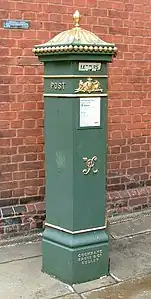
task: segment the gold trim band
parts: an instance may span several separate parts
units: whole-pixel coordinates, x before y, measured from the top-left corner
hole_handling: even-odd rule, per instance
[[[106,228],[106,225],[101,227],[99,227],[88,229],[73,231],[67,229],[61,228],[63,227],[56,226],[52,224],[50,224],[46,222],[45,225],[45,227],[50,227],[55,229],[61,231],[71,234],[78,234],[88,232],[99,230],[102,230]]]
[[[101,46],[100,44],[93,46],[89,44],[85,45],[82,45],[82,44],[78,46],[78,45],[67,44],[63,46],[63,45],[52,44],[52,40],[51,40],[49,45],[44,44],[40,46],[41,45],[37,45],[33,48],[32,52],[36,55],[44,55],[47,53],[53,54],[54,52],[59,53],[65,52],[68,53],[79,53],[84,52],[82,53],[92,54],[94,51],[94,53],[116,55],[118,49],[114,45],[106,44]]]
[[[49,93],[50,94],[44,93],[44,95],[43,93],[44,97],[107,97],[107,94],[100,94],[102,93],[96,94],[89,94],[91,93],[87,94],[63,94]]]
[[[108,78],[108,76],[106,75],[93,75],[89,74],[91,75],[44,75],[43,78],[49,78],[53,79],[54,77],[54,79],[59,78],[57,79],[64,78],[87,78],[91,77],[98,78]]]

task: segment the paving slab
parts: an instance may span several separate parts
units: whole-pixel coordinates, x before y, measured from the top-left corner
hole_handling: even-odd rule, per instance
[[[139,275],[147,274],[151,273],[151,233],[145,233],[147,234],[139,235],[130,238],[115,240],[110,241],[110,256],[111,260],[110,265],[110,273],[114,275],[116,277],[121,280],[132,278]]]
[[[105,276],[99,279],[84,283],[78,284],[73,285],[74,290],[78,293],[81,293],[95,289],[102,288],[100,287],[108,286],[115,283],[115,280],[110,276]]]
[[[149,216],[143,216],[137,219],[132,219],[121,223],[111,224],[109,230],[110,234],[113,238],[117,239],[125,237],[132,236],[142,233],[147,232],[151,232],[151,215],[147,215]]]
[[[151,297],[151,276],[147,277],[135,279],[114,285],[104,289],[96,290],[90,291],[92,292],[83,293],[82,296],[83,299],[150,299]]]
[[[113,225],[110,225],[110,231],[114,238],[110,238],[110,256],[111,260],[110,267],[110,272],[112,276],[105,277],[86,283],[74,285],[71,287],[41,272],[41,242],[22,244],[14,246],[0,247],[0,298],[11,299],[57,299],[114,299],[151,299],[151,290],[148,285],[151,285],[151,232],[142,233],[146,227],[146,231],[150,230],[151,217],[142,217],[121,223],[117,223]],[[136,277],[145,275],[148,275],[149,278],[136,280]],[[128,293],[132,280],[131,292]],[[123,282],[118,283],[118,281],[125,281],[123,285]],[[138,291],[135,293],[135,288]],[[126,236],[124,239],[122,235]],[[129,280],[128,282],[124,280]]]
[[[41,256],[41,242],[35,242],[37,243],[20,244],[11,246],[1,247],[0,250],[0,263],[3,263],[15,260],[28,258],[30,257]]]
[[[49,299],[54,298],[68,294],[73,292],[72,288],[65,284],[53,278],[48,275],[41,272],[41,257],[37,258],[34,258],[22,260],[15,261],[13,262],[0,264],[0,298],[11,299]]]

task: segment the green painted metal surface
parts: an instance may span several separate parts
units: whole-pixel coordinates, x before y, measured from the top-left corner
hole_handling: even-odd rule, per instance
[[[87,229],[106,225],[105,224],[105,209],[106,195],[105,191],[106,169],[106,104],[107,106],[106,98],[101,98],[101,124],[100,128],[79,129],[79,115],[80,107],[79,98],[51,98],[45,97],[45,130],[46,182],[46,200],[47,222],[73,231]],[[84,175],[82,171],[85,166],[83,159],[84,156],[93,157],[95,154],[98,158],[96,166],[99,170],[97,174]]]
[[[106,137],[107,133],[107,84],[108,80],[107,67],[108,62],[111,62],[117,48],[112,44],[105,43],[92,34],[84,31],[80,28],[65,32],[61,36],[66,38],[68,45],[63,45],[63,39],[60,45],[56,44],[53,48],[53,41],[59,41],[59,35],[55,39],[34,49],[34,53],[39,56],[40,61],[44,62],[44,115],[45,137],[45,157],[46,179],[46,226],[43,235],[42,247],[43,249],[43,263],[42,270],[50,275],[54,276],[70,284],[83,282],[99,278],[101,276],[108,275],[109,267],[109,254],[108,235],[106,229],[106,167],[107,145]],[[88,45],[75,44],[78,34],[82,40],[85,40],[87,34]],[[99,43],[92,46],[91,41],[93,37]],[[79,16],[76,12],[77,23],[76,28],[79,28]],[[74,32],[74,47],[70,41],[73,37]]]
[[[105,230],[106,206],[106,162],[107,146],[106,142],[107,100],[107,96],[100,96],[100,125],[97,127],[80,127],[80,99],[83,95],[75,97],[75,91],[78,86],[80,78],[79,76],[83,76],[81,80],[85,81],[93,75],[93,80],[99,81],[103,90],[103,94],[107,94],[107,64],[103,61],[101,66],[101,70],[97,72],[80,72],[78,69],[79,61],[70,61],[66,60],[59,63],[55,61],[51,62],[45,62],[44,83],[45,141],[46,193],[46,222],[51,225],[45,229],[43,237],[43,271],[64,281],[69,284],[82,282],[94,279],[108,274],[109,253],[108,242],[108,236]],[[85,167],[83,157],[87,157],[92,158],[95,154],[98,158],[95,165],[99,172],[95,174],[91,172],[87,175],[82,174]],[[58,85],[64,83],[64,89],[59,90]],[[88,62],[87,56],[85,56],[83,61]],[[52,88],[53,84],[57,84],[57,88]],[[86,96],[91,98],[95,93]],[[64,94],[71,95],[65,98]],[[53,98],[53,94],[58,96]],[[103,230],[99,230],[100,226]]]
[[[61,232],[51,229],[51,231],[47,227],[44,233],[42,249],[43,249],[43,266],[42,270],[47,273],[64,281],[69,284],[78,283],[89,281],[100,277],[108,274],[108,259],[109,255],[108,248],[108,239],[107,234],[103,231],[95,232],[91,232],[83,234],[79,234],[74,236]]]

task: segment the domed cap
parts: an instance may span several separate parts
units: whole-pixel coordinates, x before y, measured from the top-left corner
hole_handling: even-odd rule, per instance
[[[60,33],[46,43],[40,45],[36,45],[33,50],[33,54],[34,53],[39,56],[41,55],[57,53],[60,54],[60,52],[64,52],[69,53],[69,52],[76,53],[81,52],[79,53],[85,52],[90,53],[94,52],[98,54],[99,53],[114,55],[116,54],[117,50],[117,49],[114,44],[106,43],[93,33],[84,29],[81,28],[79,24],[80,19],[80,15],[78,10],[77,9],[73,16],[74,18],[75,27],[70,30],[64,31]]]

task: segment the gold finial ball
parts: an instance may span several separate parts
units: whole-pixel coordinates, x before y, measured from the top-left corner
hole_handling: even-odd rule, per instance
[[[80,18],[80,14],[78,10],[77,9],[73,15],[74,20],[76,28],[77,27],[81,26],[79,24]]]
[[[118,50],[118,48],[116,47],[114,47],[114,52],[117,52]]]
[[[79,47],[80,52],[81,51],[83,51],[83,46],[81,44]]]
[[[108,48],[109,52],[112,52],[113,48],[111,47]]]
[[[76,51],[78,51],[78,46],[76,44],[74,47],[75,52]]]
[[[69,51],[72,51],[73,49],[73,45],[69,45],[68,49],[69,47]]]
[[[89,47],[88,49],[88,46],[84,46],[84,50],[87,51],[88,51]]]

